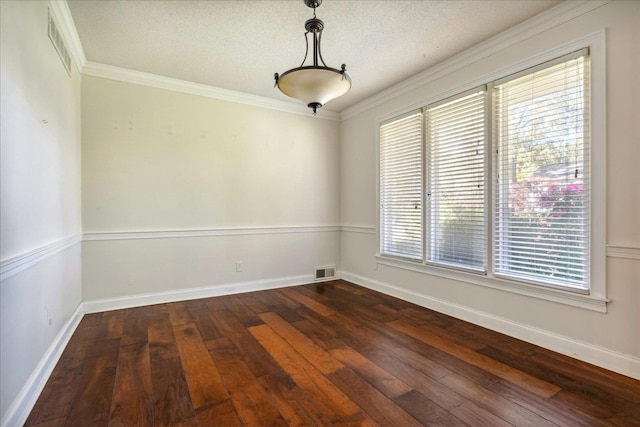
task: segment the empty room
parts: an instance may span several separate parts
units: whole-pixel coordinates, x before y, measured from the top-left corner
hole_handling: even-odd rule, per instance
[[[481,0],[473,1],[291,0],[183,1],[163,0],[1,0],[0,19],[0,426],[640,426],[640,0]]]

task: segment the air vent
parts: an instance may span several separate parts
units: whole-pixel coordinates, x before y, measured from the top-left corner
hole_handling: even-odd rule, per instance
[[[48,30],[48,35],[54,46],[69,76],[71,75],[71,58],[67,49],[64,43],[64,41],[59,31],[56,23],[53,18],[50,10],[49,9]]]
[[[319,281],[335,279],[336,277],[336,270],[335,266],[324,266],[322,267],[316,267],[315,270],[315,281]]]

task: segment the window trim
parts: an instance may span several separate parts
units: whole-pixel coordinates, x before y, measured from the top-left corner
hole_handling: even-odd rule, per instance
[[[375,155],[376,185],[376,263],[383,265],[468,283],[600,312],[607,312],[606,281],[606,72],[605,30],[601,30],[554,48],[512,65],[482,76],[474,80],[378,118],[376,122],[376,151]],[[531,283],[495,276],[492,272],[487,274],[446,267],[423,261],[408,260],[380,254],[380,124],[412,111],[443,102],[450,98],[488,84],[486,102],[491,102],[489,98],[493,84],[512,78],[519,73],[527,73],[542,65],[589,48],[591,75],[590,157],[591,179],[590,230],[591,240],[589,248],[590,288],[584,291]],[[485,174],[486,193],[485,198],[488,238],[493,240],[493,186],[489,174]],[[493,149],[493,138],[489,114],[486,115],[486,141],[488,153]],[[489,155],[485,160],[486,168],[493,168],[493,156]],[[492,249],[486,254],[488,267],[492,265]]]

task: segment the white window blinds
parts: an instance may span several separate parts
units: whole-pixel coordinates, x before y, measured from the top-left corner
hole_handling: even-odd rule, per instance
[[[421,260],[423,255],[422,222],[422,118],[420,110],[403,117],[384,123],[380,127],[380,234],[382,254],[417,260]]]
[[[484,202],[485,194],[485,91],[482,89],[447,102],[428,107],[426,111],[426,148],[427,242],[427,261],[485,271],[486,235]]]
[[[494,139],[496,146],[496,163],[494,221],[494,271],[496,275],[579,289],[588,289],[590,178],[589,163],[589,52],[583,51],[542,66],[504,82],[497,82],[494,89]]]

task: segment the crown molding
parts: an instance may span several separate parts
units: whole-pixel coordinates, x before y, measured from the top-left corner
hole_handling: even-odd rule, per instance
[[[374,107],[409,92],[509,46],[524,40],[600,7],[613,0],[577,0],[562,3],[512,28],[449,59],[344,110],[340,113],[325,109],[320,109],[316,117],[331,120],[346,120]],[[68,46],[75,65],[81,74],[190,94],[308,116],[314,116],[307,108],[297,103],[254,95],[123,68],[87,61],[80,39],[66,0],[49,0],[50,7],[62,34]]]
[[[178,92],[264,108],[296,114],[314,117],[309,109],[298,103],[259,96],[240,92],[158,75],[88,61],[83,68],[82,75],[108,79]],[[330,120],[339,120],[339,113],[330,110],[320,109],[315,117]]]
[[[612,0],[578,0],[564,2],[475,46],[397,84],[386,89],[342,111],[339,120],[344,121],[391,100],[417,89],[422,86],[448,75],[462,68],[467,67],[478,61],[504,49],[578,17],[611,2]]]
[[[87,61],[79,36],[66,0],[49,0],[49,6],[57,25],[65,41],[78,72],[81,73]]]
[[[74,63],[81,74],[158,88],[232,102],[296,114],[314,117],[308,108],[296,102],[274,99],[211,86],[118,67],[87,61],[75,24],[66,0],[49,0],[50,7],[73,59]],[[315,117],[335,121],[340,120],[340,113],[324,108],[319,110]]]

